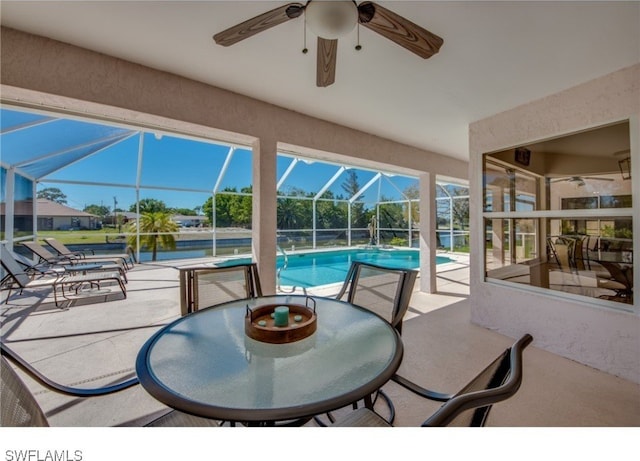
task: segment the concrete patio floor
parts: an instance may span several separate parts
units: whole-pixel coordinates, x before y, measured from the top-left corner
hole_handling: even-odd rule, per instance
[[[128,273],[127,300],[114,289],[106,301],[93,299],[75,301],[63,309],[56,308],[50,295],[40,290],[12,296],[8,303],[1,306],[2,340],[48,377],[66,385],[80,387],[95,387],[120,381],[135,375],[134,364],[139,348],[158,328],[179,317],[178,280],[177,267],[204,261],[183,260],[138,265]],[[403,330],[405,354],[399,373],[434,390],[454,392],[514,340],[469,323],[469,272],[466,257],[460,256],[458,262],[438,266],[438,293],[433,295],[414,292]],[[522,388],[513,399],[494,407],[487,425],[504,427],[640,427],[640,386],[536,348],[535,341],[524,354],[525,373]],[[28,384],[54,427],[98,427],[132,425],[138,420],[165,408],[138,386],[110,396],[81,399],[57,395],[27,379]],[[396,426],[416,427],[439,406],[436,402],[422,401],[393,383],[384,386],[396,405]],[[310,294],[331,296],[338,291],[338,284],[318,290],[310,290]]]

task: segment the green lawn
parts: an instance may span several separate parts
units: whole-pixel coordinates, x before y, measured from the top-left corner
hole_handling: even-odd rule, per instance
[[[102,229],[98,230],[68,231],[38,231],[38,235],[40,239],[43,239],[52,237],[60,241],[65,244],[80,244],[84,243],[88,244],[101,243],[106,243],[106,238],[108,234],[113,240],[118,234],[113,232],[113,229]]]

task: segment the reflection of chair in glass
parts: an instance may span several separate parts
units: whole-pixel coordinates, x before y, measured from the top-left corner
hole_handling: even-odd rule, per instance
[[[560,270],[568,272],[572,270],[573,248],[574,250],[575,240],[562,237],[558,237],[555,242],[550,238],[547,239],[551,252]]]
[[[61,385],[45,377],[14,353],[3,346],[0,361],[0,427],[48,427],[49,423],[42,409],[29,389],[10,364],[8,358],[38,383],[48,389],[58,393],[80,398],[109,395],[129,388],[138,384],[138,378],[133,378],[122,383],[102,388],[87,389],[83,388],[73,388]],[[156,415],[145,425],[151,427],[164,427],[219,426],[215,421],[193,416],[170,409],[160,416]]]
[[[506,350],[456,394],[452,395],[437,393],[423,388],[414,383],[396,375],[393,380],[420,396],[428,399],[445,402],[433,415],[423,422],[422,426],[485,426],[492,404],[503,401],[515,395],[520,387],[522,379],[522,357],[523,349],[534,339],[527,333],[511,347]],[[351,413],[344,419],[334,425],[343,427],[386,427],[390,425],[382,418],[365,407]]]
[[[574,267],[578,270],[585,270],[584,257],[584,246],[586,241],[587,243],[587,238],[584,236],[578,236],[574,238],[573,253],[573,259],[572,257]]]
[[[600,261],[598,262],[608,271],[611,276],[612,281],[599,282],[600,287],[612,289],[616,292],[615,296],[606,298],[615,300],[619,300],[624,302],[633,303],[633,266],[624,266],[614,262]],[[607,283],[611,284],[608,287]]]
[[[261,286],[256,263],[248,263],[225,267],[204,266],[180,268],[180,280],[181,314],[185,315],[198,310],[202,307],[207,307],[233,300],[258,297],[262,296]]]

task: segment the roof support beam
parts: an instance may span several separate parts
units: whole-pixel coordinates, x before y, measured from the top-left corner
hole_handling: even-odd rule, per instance
[[[126,135],[125,135],[111,143],[95,151],[89,153],[81,157],[76,159],[73,161],[61,166],[58,168],[49,172],[37,180],[40,181],[47,176],[52,174],[60,170],[70,166],[80,161],[97,154],[135,135],[137,133],[131,133]]]
[[[13,166],[17,167],[42,161],[47,159],[66,154],[75,150],[90,147],[106,141],[114,141],[109,144],[98,151],[97,152],[120,142],[136,134],[138,132],[128,132],[124,134],[121,133],[92,141],[82,144],[70,147],[59,151],[48,153],[39,157],[31,158],[22,162],[16,162]],[[87,156],[95,153],[94,151]]]
[[[381,177],[381,173],[377,173],[370,181],[357,192],[354,196],[349,199],[349,203],[351,204],[355,202],[359,196],[360,196],[370,187]]]
[[[219,193],[219,189],[225,174],[229,166],[236,148],[232,146],[230,147],[224,162],[213,189],[213,194]]]
[[[338,169],[338,170],[334,175],[320,190],[314,197],[314,201],[318,200],[331,186],[347,168],[343,166]]]
[[[12,127],[8,127],[7,129],[0,132],[0,135],[3,135],[19,131],[51,122],[58,120],[58,119],[51,117],[47,117],[42,119],[18,125]]]
[[[397,185],[391,180],[387,174],[383,174],[384,178],[396,189],[405,200],[409,200],[409,198],[405,195],[403,191],[401,191]],[[379,201],[379,196],[378,199]]]
[[[297,164],[300,160],[299,158],[294,158],[293,160],[278,182],[275,190],[279,190],[282,186]]]

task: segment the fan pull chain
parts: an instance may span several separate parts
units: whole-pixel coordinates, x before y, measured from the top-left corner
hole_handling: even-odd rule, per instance
[[[359,51],[363,48],[362,47],[360,44],[360,25],[358,22],[357,27],[357,45],[355,46],[355,50]]]
[[[304,19],[304,23],[303,36],[304,34],[303,41],[303,46],[302,53],[305,54],[309,51],[308,50],[306,43],[307,34],[306,33],[306,14]]]

